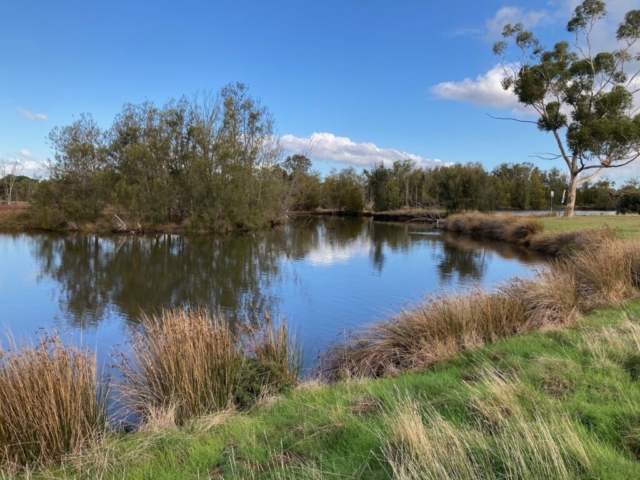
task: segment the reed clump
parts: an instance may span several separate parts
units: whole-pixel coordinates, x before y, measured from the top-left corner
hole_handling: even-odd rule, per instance
[[[123,355],[119,366],[123,379],[119,386],[127,405],[145,421],[151,420],[160,412],[172,412],[176,424],[181,425],[189,420],[233,407],[247,407],[261,396],[270,393],[277,393],[297,383],[300,371],[299,353],[295,342],[290,338],[285,321],[276,327],[270,320],[235,331],[225,317],[205,309],[169,309],[158,315],[142,317],[143,330],[134,336],[131,342],[131,356]]]
[[[602,232],[591,232],[574,238],[574,246],[531,279],[516,279],[504,285],[495,293],[476,292],[431,298],[421,306],[386,320],[378,322],[327,351],[320,362],[320,370],[329,380],[336,380],[346,375],[375,377],[393,375],[408,369],[422,369],[462,351],[512,335],[526,333],[537,329],[564,327],[574,324],[582,315],[595,308],[614,305],[640,297],[640,243],[615,240],[606,230]]]
[[[388,320],[375,323],[362,332],[354,335],[343,345],[336,345],[321,358],[320,368],[324,375],[331,379],[337,379],[344,375],[353,376],[371,376],[375,377],[391,375],[406,369],[421,369],[454,355],[461,350],[475,348],[507,336],[522,332],[528,320],[524,303],[516,297],[484,292],[479,290],[471,294],[463,294],[432,298],[413,310],[406,311]]]
[[[443,223],[442,228],[448,231],[454,232],[473,237],[514,243],[519,243],[531,236],[543,231],[543,224],[539,218],[531,216],[501,215],[497,215],[478,213],[463,213],[449,216]]]
[[[106,424],[106,389],[98,375],[95,354],[84,348],[64,344],[59,335],[55,333],[42,335],[36,344],[19,344],[13,340],[8,351],[0,351],[0,464],[9,469],[37,466],[56,461],[68,454],[75,453],[90,445],[103,430]]]

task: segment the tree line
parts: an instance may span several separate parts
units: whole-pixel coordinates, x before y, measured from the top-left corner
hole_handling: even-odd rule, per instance
[[[352,212],[367,210],[386,211],[407,207],[437,208],[449,211],[518,209],[525,210],[545,210],[551,208],[551,192],[557,209],[569,184],[568,175],[555,168],[545,171],[530,163],[503,163],[489,172],[481,163],[457,164],[426,169],[407,159],[400,159],[387,167],[381,163],[359,173],[352,167],[332,171],[324,176],[314,170],[310,159],[303,154],[284,155],[278,144],[272,114],[240,83],[227,85],[217,93],[206,92],[170,101],[160,107],[151,102],[125,105],[109,128],[103,128],[88,114],[81,114],[71,125],[53,128],[48,138],[55,155],[49,164],[48,178],[42,181],[6,175],[0,181],[2,198],[31,202],[36,223],[43,228],[63,227],[70,222],[92,222],[107,213],[134,224],[140,222],[155,225],[178,223],[194,230],[226,231],[255,229],[278,223],[291,211],[321,208]],[[604,179],[594,183],[584,182],[577,192],[577,205],[589,208],[615,208],[620,189],[611,181]],[[622,185],[623,189],[637,191],[638,183]]]

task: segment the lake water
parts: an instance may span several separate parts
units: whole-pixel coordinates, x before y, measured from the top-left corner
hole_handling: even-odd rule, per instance
[[[260,233],[228,236],[181,236],[175,235],[121,236],[30,234],[0,234],[0,325],[19,338],[33,338],[38,329],[53,327],[64,330],[66,337],[98,349],[99,358],[104,364],[117,344],[125,343],[142,312],[153,312],[169,306],[207,306],[220,310],[236,320],[269,311],[272,317],[286,317],[304,345],[306,367],[312,366],[317,353],[351,330],[413,305],[430,293],[472,288],[475,284],[490,289],[503,280],[516,276],[528,276],[545,258],[513,245],[489,242],[480,242],[432,230],[426,225],[378,223],[368,218],[297,218],[283,228]]]

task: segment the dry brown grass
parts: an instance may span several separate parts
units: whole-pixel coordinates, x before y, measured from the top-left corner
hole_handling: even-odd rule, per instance
[[[236,406],[247,406],[266,394],[293,386],[297,383],[299,375],[295,344],[290,339],[285,322],[275,327],[268,321],[247,327],[237,334],[224,317],[204,309],[174,309],[164,311],[161,315],[143,317],[142,324],[144,332],[135,335],[131,343],[132,358],[122,355],[119,367],[124,380],[118,386],[128,406],[141,417],[145,423],[170,422],[180,425],[191,419],[204,416]]]
[[[616,239],[615,234],[611,229],[605,227],[598,229],[560,232],[546,232],[538,233],[527,238],[522,244],[533,250],[553,256],[557,256],[563,253],[568,254],[576,250],[583,250],[594,245],[599,245],[604,242],[611,242]]]
[[[478,291],[472,294],[436,297],[410,311],[405,311],[393,318],[373,324],[366,330],[354,336],[345,345],[339,345],[327,352],[321,360],[320,370],[330,378],[336,379],[343,375],[364,376],[382,376],[394,374],[406,369],[420,369],[454,355],[461,350],[475,348],[504,337],[521,332],[528,320],[524,304],[518,298]]]
[[[514,243],[518,243],[524,241],[527,237],[543,231],[543,224],[539,218],[530,216],[502,215],[475,213],[466,213],[464,214],[457,214],[449,216],[443,223],[442,228],[446,230],[459,233],[477,238],[481,238]]]
[[[224,317],[210,314],[207,310],[183,310],[177,309],[164,311],[160,316],[148,316],[143,318],[144,333],[135,335],[131,343],[132,359],[123,358],[120,367],[124,380],[119,387],[126,398],[128,405],[146,421],[152,421],[158,412],[174,411],[175,421],[180,425],[187,419],[228,408],[232,400],[233,388],[237,383],[242,365],[242,358],[235,347],[235,339]]]
[[[470,388],[472,408],[479,413],[477,426],[459,425],[445,418],[425,401],[422,406],[412,399],[400,399],[392,404],[396,407],[386,415],[387,428],[380,432],[384,444],[383,451],[394,472],[394,479],[469,479],[536,478],[552,479],[573,478],[591,464],[585,443],[580,436],[580,427],[565,415],[544,415],[538,412],[528,416],[521,407],[519,397],[525,387],[516,380],[506,380],[496,373],[484,372],[480,386]]]
[[[101,385],[97,372],[95,355],[88,350],[64,344],[57,333],[41,337],[35,345],[12,342],[10,351],[0,351],[0,463],[6,468],[40,465],[55,461],[65,455],[77,452],[90,444],[105,426],[106,404],[106,387]]]

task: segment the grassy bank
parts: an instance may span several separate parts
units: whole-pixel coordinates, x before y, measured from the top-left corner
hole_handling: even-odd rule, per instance
[[[502,340],[489,346],[455,356],[421,373],[405,374],[395,379],[351,380],[332,385],[306,384],[278,399],[266,398],[249,412],[227,411],[193,420],[178,428],[170,421],[150,423],[144,432],[107,436],[87,452],[69,457],[61,466],[33,476],[89,478],[315,478],[427,478],[640,478],[640,416],[637,409],[640,398],[640,303],[631,303],[620,309],[609,309],[589,314],[578,326],[564,330],[550,330]]]
[[[544,231],[553,233],[580,230],[601,228],[606,226],[612,230],[618,238],[625,239],[633,239],[640,240],[640,215],[619,215],[615,216],[609,215],[590,215],[588,216],[577,216],[567,219],[560,217],[545,217],[540,219],[544,227]]]

